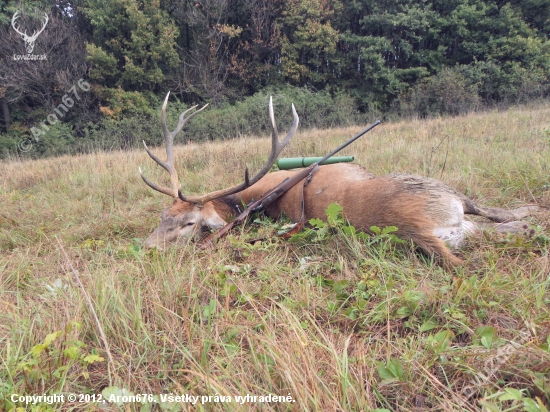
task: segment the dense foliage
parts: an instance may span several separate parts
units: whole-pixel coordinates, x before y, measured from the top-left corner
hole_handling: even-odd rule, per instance
[[[3,122],[0,128],[0,153],[25,152],[25,138],[33,142],[33,157],[89,148],[124,147],[148,135],[157,139],[159,105],[168,89],[185,105],[213,102],[214,107],[196,128],[194,139],[210,139],[259,132],[265,127],[256,114],[268,94],[299,97],[307,106],[298,106],[305,127],[353,123],[374,112],[421,115],[456,114],[499,102],[514,103],[547,96],[550,91],[550,3],[545,0],[403,0],[399,1],[361,0],[65,0],[38,0],[22,2],[0,0],[0,95]],[[12,18],[18,10],[20,17],[14,25],[30,34],[41,27],[44,12],[50,17],[45,29],[37,38],[34,53],[47,55],[45,60],[23,60],[15,57],[25,54],[25,43],[12,26]],[[69,90],[82,78],[91,87],[77,96]],[[126,136],[106,142],[100,131],[115,130]],[[75,103],[63,111],[58,107],[70,97]]]

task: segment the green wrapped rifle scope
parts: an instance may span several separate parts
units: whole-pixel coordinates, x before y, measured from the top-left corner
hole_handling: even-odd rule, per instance
[[[301,158],[282,158],[277,161],[277,167],[282,170],[290,169],[301,168],[309,166],[314,163],[320,161],[323,157],[303,157]],[[342,156],[340,157],[331,157],[326,160],[323,164],[330,164],[344,162],[351,162],[354,160],[354,156]]]

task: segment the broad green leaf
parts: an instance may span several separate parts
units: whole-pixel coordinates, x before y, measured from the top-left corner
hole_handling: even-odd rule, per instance
[[[540,412],[544,410],[539,408],[537,404],[534,400],[530,399],[524,399],[523,402],[524,411],[527,412]],[[543,406],[546,411],[548,410]]]
[[[490,326],[484,326],[477,328],[475,332],[475,335],[480,339],[484,336],[488,337],[493,338],[496,336],[496,330],[494,327]]]
[[[83,358],[83,361],[89,364],[91,364],[95,362],[100,362],[104,361],[104,358],[96,354],[90,354]]]
[[[381,229],[379,227],[375,226],[372,226],[368,229],[370,229],[370,231],[376,235],[380,235],[381,233]]]
[[[400,379],[402,379],[404,375],[404,373],[402,365],[395,359],[394,359],[390,361],[388,365],[388,369],[392,372],[392,374]]]
[[[320,219],[316,218],[313,218],[309,220],[309,223],[313,226],[317,228],[322,228],[326,226],[326,223]]]
[[[499,401],[514,400],[521,400],[523,396],[522,392],[519,390],[512,388],[506,388],[504,389],[506,393],[498,397]]]
[[[43,343],[46,347],[48,346],[54,341],[61,335],[62,331],[57,331],[47,335]]]
[[[404,371],[402,366],[397,359],[392,359],[385,365],[381,364],[378,369],[379,376],[387,383],[391,383],[389,381],[402,380],[404,375]]]
[[[490,349],[492,346],[492,338],[486,336],[482,336],[484,337],[481,337],[481,343],[485,348]]]
[[[484,401],[479,401],[479,405],[480,405],[486,408],[488,411],[493,412],[501,412],[501,409],[495,404],[490,402]]]
[[[80,354],[80,348],[76,346],[73,345],[73,346],[68,347],[63,351],[64,355],[69,357],[71,359],[77,359]]]
[[[413,312],[412,309],[407,306],[401,306],[396,312],[396,316],[399,318],[403,318],[411,316]]]
[[[335,225],[343,222],[340,216],[343,209],[341,206],[336,203],[331,203],[327,208],[326,210],[327,220],[331,225]]]
[[[120,388],[116,386],[111,386],[103,389],[101,393],[106,401],[111,402],[118,406],[123,406],[122,397],[127,396],[132,396],[135,394],[123,388]]]
[[[343,280],[339,280],[335,282],[334,281],[333,288],[336,293],[343,291],[345,289],[349,286],[349,280],[345,280],[345,279]]]
[[[382,232],[383,235],[391,233],[398,231],[398,228],[395,226],[388,226],[383,229]]]
[[[421,325],[420,330],[422,332],[428,331],[436,328],[439,326],[438,322],[432,319],[430,319],[423,324]]]
[[[46,348],[48,346],[42,343],[40,344],[38,344],[33,347],[30,352],[33,356],[39,356]]]

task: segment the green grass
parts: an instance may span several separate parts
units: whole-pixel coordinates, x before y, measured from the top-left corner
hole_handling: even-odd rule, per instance
[[[141,150],[0,164],[0,411],[26,405],[10,403],[10,395],[135,393],[213,396],[195,405],[171,403],[110,405],[111,410],[321,410],[325,411],[420,410],[544,410],[550,406],[550,262],[549,255],[550,217],[547,210],[532,218],[534,233],[528,238],[487,234],[474,237],[458,254],[468,263],[463,267],[448,273],[408,245],[398,244],[382,234],[368,239],[344,234],[340,223],[325,235],[288,242],[275,237],[282,224],[261,218],[224,239],[214,250],[202,251],[193,245],[160,253],[143,251],[140,242],[158,225],[160,212],[172,201],[143,184],[136,170],[140,164],[150,178],[165,181],[166,176]],[[541,105],[459,117],[383,124],[345,151],[375,174],[406,171],[438,178],[488,206],[514,207],[528,203],[550,206],[550,107]],[[269,151],[269,139],[247,139],[176,147],[180,178],[187,193],[202,193],[240,182],[246,164],[256,171]],[[300,131],[283,155],[323,155],[356,133],[360,128]],[[214,396],[247,396],[291,396],[292,402],[214,403]],[[65,403],[28,405],[26,410],[73,410],[94,404]],[[281,133],[290,120],[288,113],[278,115]],[[246,240],[261,237],[267,239],[250,245]],[[87,304],[79,279],[92,304]]]

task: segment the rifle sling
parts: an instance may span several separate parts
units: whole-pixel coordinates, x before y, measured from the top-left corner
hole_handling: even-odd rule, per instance
[[[305,197],[304,192],[305,188],[311,181],[314,175],[317,171],[319,169],[319,165],[317,164],[306,177],[303,181],[301,192],[301,216],[299,220],[295,224],[292,228],[285,232],[279,235],[285,239],[289,239],[293,235],[301,231],[305,223]]]

